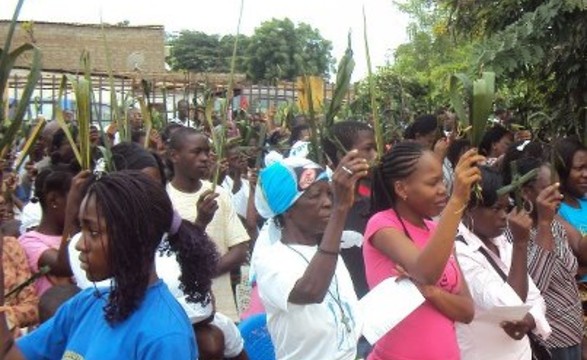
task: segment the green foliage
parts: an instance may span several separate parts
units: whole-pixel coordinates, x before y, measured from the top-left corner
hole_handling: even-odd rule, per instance
[[[331,55],[332,43],[321,36],[318,30],[305,23],[294,24],[290,19],[273,19],[262,23],[255,31],[246,50],[247,76],[254,81],[273,81],[277,79],[293,81],[296,77],[304,75],[317,75],[328,77],[334,62]]]
[[[506,91],[510,96],[510,102],[520,115],[519,121],[532,127],[539,128],[546,138],[571,133],[583,136],[587,128],[587,59],[584,54],[587,53],[587,0],[530,0],[493,2],[488,7],[485,1],[467,1],[447,0],[439,2],[450,8],[453,13],[451,19],[452,27],[461,34],[472,34],[481,40],[474,47],[474,58],[473,71],[484,69],[493,69],[503,80],[502,90],[506,86],[515,91]],[[532,116],[537,113],[550,114],[546,116]]]
[[[0,152],[3,157],[10,148],[22,126],[23,120],[35,87],[41,76],[41,53],[38,48],[31,44],[23,44],[14,50],[10,51],[18,17],[24,0],[20,0],[17,4],[9,28],[8,34],[3,47],[0,51],[0,124],[2,131],[0,142]],[[20,99],[13,119],[8,119],[7,114],[8,100],[6,91],[10,74],[17,60],[27,52],[32,52],[32,59],[29,73],[26,84]]]
[[[187,70],[197,72],[229,73],[235,39],[234,35],[219,36],[215,34],[211,35],[202,32],[183,30],[178,36],[170,38],[169,43],[171,47],[171,55],[169,60],[174,70]],[[244,35],[239,35],[239,40],[240,46],[236,56],[237,72],[245,72],[245,63],[244,50],[247,46],[249,41],[248,37]]]

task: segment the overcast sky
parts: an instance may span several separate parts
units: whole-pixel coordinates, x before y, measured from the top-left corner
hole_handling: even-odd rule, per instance
[[[392,50],[402,43],[407,41],[406,28],[409,19],[393,5],[393,0],[295,0],[291,1],[275,0],[245,0],[241,29],[241,33],[251,35],[259,24],[266,19],[290,17],[294,22],[306,22],[318,29],[323,37],[333,42],[333,55],[339,60],[346,47],[348,30],[351,29],[353,36],[353,47],[357,64],[353,78],[357,80],[366,75],[367,71],[364,48],[363,31],[362,6],[365,5],[368,22],[369,43],[373,67],[384,65]],[[185,0],[143,1],[127,0],[26,0],[19,19],[26,20],[85,23],[99,23],[101,18],[104,22],[115,23],[128,19],[131,25],[164,25],[166,31],[195,30],[210,33],[225,34],[236,33],[240,0],[189,1]],[[0,19],[10,19],[17,1],[16,0],[1,0]]]

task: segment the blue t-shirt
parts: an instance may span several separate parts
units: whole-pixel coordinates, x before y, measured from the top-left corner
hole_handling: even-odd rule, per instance
[[[579,204],[579,208],[575,208],[568,205],[564,203],[561,204],[559,211],[559,215],[568,222],[579,231],[580,231],[583,236],[587,235],[587,199],[583,198],[578,200]]]
[[[105,318],[103,309],[107,302],[109,289],[100,289],[101,296],[97,296],[95,289],[88,289],[80,293],[60,307],[55,316],[29,335],[22,338],[16,342],[27,360],[38,359],[99,360],[122,359],[158,359],[191,360],[197,359],[198,355],[193,329],[184,311],[174,298],[165,284],[160,280],[148,288],[143,301],[135,312],[123,322],[110,327]]]

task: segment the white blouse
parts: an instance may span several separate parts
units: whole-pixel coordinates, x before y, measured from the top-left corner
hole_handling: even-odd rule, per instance
[[[475,318],[470,324],[456,323],[457,336],[463,360],[499,359],[504,360],[530,360],[532,356],[528,335],[520,340],[513,340],[501,327],[496,326],[494,330],[488,330],[486,326],[481,326],[476,319],[487,310],[497,306],[514,306],[527,305],[531,307],[529,311],[536,323],[536,327],[533,332],[544,339],[550,335],[551,329],[545,317],[546,307],[544,300],[532,279],[528,275],[528,297],[524,303],[510,285],[505,282],[480,250],[481,247],[485,248],[495,262],[504,273],[508,274],[511,266],[513,247],[503,234],[491,241],[499,250],[499,257],[487,248],[479,238],[462,224],[460,223],[458,233],[466,242],[456,241],[456,252],[459,263],[475,304]]]

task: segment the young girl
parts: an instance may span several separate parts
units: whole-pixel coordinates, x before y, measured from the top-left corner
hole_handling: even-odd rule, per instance
[[[83,234],[76,246],[81,253],[80,258],[88,279],[95,282],[110,278],[114,279],[110,288],[88,289],[80,293],[62,306],[56,315],[34,332],[14,343],[6,326],[4,313],[0,313],[0,356],[4,359],[84,358],[89,359],[197,359],[198,353],[192,328],[185,313],[155,271],[154,256],[163,238],[171,251],[175,252],[182,271],[181,281],[189,301],[202,301],[210,291],[211,279],[199,275],[198,270],[202,265],[216,266],[206,258],[199,256],[199,251],[193,244],[198,242],[197,237],[206,235],[191,224],[174,215],[172,205],[162,186],[140,172],[123,172],[95,177],[90,182],[80,207],[79,219]],[[74,186],[80,186],[88,175],[87,171],[74,179]],[[0,287],[0,305],[4,303],[4,289]],[[68,205],[77,203],[70,197]]]

